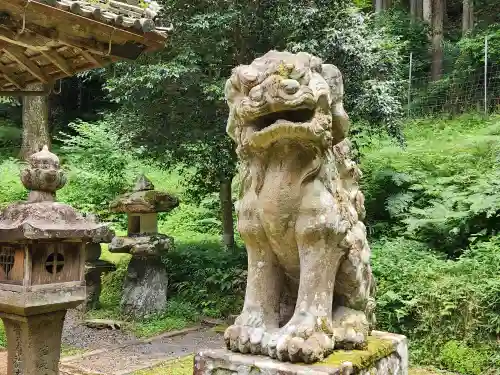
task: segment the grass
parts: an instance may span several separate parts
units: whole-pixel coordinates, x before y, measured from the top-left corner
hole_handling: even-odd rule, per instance
[[[153,367],[149,369],[141,370],[135,372],[131,375],[191,375],[193,372],[193,355],[188,355],[190,356],[183,357],[176,360],[165,362]]]
[[[84,353],[88,350],[85,349],[77,348],[76,347],[68,346],[63,344],[61,348],[61,357],[69,357],[83,354]]]

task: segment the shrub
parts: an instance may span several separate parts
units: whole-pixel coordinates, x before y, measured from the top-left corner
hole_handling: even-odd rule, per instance
[[[16,159],[10,158],[0,162],[0,209],[15,201],[24,200],[27,196],[27,191],[22,184],[20,180],[20,172],[21,164]]]
[[[444,251],[450,255],[456,256],[473,241],[494,235],[499,227],[500,198],[499,191],[500,171],[498,160],[500,153],[500,117],[494,117],[487,122],[478,116],[467,115],[455,120],[423,120],[408,123],[405,132],[408,144],[404,150],[389,139],[375,138],[370,145],[363,148],[362,169],[364,173],[363,186],[366,196],[369,227],[377,233],[395,234],[402,232],[414,239],[425,242],[431,247]]]
[[[449,365],[453,346],[448,342],[455,340],[463,347],[488,357],[488,361],[477,361],[462,365],[485,371],[489,365],[500,358],[493,358],[492,354],[496,338],[500,332],[500,320],[498,314],[500,310],[500,281],[497,276],[500,265],[500,237],[493,237],[488,241],[475,244],[456,260],[446,260],[443,256],[426,249],[425,245],[417,242],[403,239],[382,240],[373,243],[373,270],[377,280],[377,317],[379,328],[405,334],[411,338],[411,353],[414,360],[426,364],[435,364],[435,359],[442,355],[442,363]],[[443,351],[447,344],[449,349]],[[468,374],[477,373],[471,370]]]
[[[170,278],[172,294],[192,303],[205,315],[219,317],[238,311],[241,306],[246,280],[246,253],[241,249],[236,249],[232,252],[225,251],[220,241],[203,241],[179,242],[175,249],[166,254],[164,259]]]
[[[16,151],[21,145],[22,135],[22,130],[13,123],[4,119],[0,119],[0,155],[13,156]]]

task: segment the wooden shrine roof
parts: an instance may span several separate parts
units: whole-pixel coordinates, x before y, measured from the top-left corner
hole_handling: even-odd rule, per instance
[[[0,91],[5,95],[5,91],[19,92],[26,89],[27,85],[34,83],[50,84],[59,79],[71,76],[79,72],[103,66],[111,62],[125,59],[134,60],[142,53],[164,48],[169,29],[157,25],[157,15],[159,8],[156,2],[150,1],[148,9],[138,4],[144,0],[124,0],[120,1],[104,0],[0,0]]]

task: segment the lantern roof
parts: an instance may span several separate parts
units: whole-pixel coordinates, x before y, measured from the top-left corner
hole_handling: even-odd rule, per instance
[[[112,212],[131,213],[149,213],[168,212],[170,211],[179,205],[179,200],[174,196],[164,192],[156,190],[152,182],[144,175],[140,175],[137,180],[134,188],[132,192],[121,195],[110,204],[110,209]]]

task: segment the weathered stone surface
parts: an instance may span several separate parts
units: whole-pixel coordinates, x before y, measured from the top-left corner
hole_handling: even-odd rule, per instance
[[[109,247],[109,251],[113,253],[129,253],[134,256],[143,257],[151,256],[156,257],[160,256],[173,247],[174,243],[174,238],[161,234],[154,234],[156,235],[131,237],[114,237]]]
[[[175,208],[179,205],[179,200],[175,197],[165,192],[154,190],[153,184],[143,175],[138,178],[134,191],[130,193],[126,193],[110,203],[110,209],[112,212],[129,213],[143,213],[164,212],[168,212]]]
[[[374,321],[374,282],[370,266],[370,249],[366,238],[364,200],[357,183],[362,173],[350,157],[350,144],[346,137],[349,126],[348,117],[343,108],[343,85],[341,72],[334,66],[308,54],[271,51],[249,65],[237,67],[226,84],[225,92],[230,111],[226,131],[236,143],[240,161],[241,199],[237,202],[238,228],[248,252],[248,283],[243,311],[225,334],[227,348],[244,353],[262,354],[284,361],[313,363],[327,356],[336,348],[364,348]],[[280,304],[288,304],[292,311],[291,317],[280,316]],[[283,313],[288,314],[286,306],[281,306]],[[279,321],[286,320],[283,327]]]
[[[132,257],[129,264],[126,278],[124,284],[123,294],[121,302],[121,307],[124,313],[137,317],[142,317],[163,311],[166,307],[167,297],[168,277],[165,266],[158,257],[146,257],[142,258],[136,257]]]
[[[52,284],[39,285],[31,287],[26,287],[15,285],[2,285],[0,296],[0,312],[25,316],[44,314],[58,310],[74,308],[81,304],[86,299],[85,286],[79,282],[71,283],[59,284],[56,289]]]
[[[368,345],[366,350],[337,350],[324,360],[311,365],[284,363],[264,356],[250,355],[244,355],[226,350],[202,350],[195,356],[193,375],[229,375],[233,374],[242,375],[344,375],[408,375],[408,358],[407,339],[403,336],[374,331],[367,339]]]
[[[102,284],[101,275],[108,272],[112,272],[116,270],[116,266],[112,263],[106,261],[100,260],[94,260],[91,262],[87,262],[85,268],[86,294],[86,298],[85,309],[87,310],[96,309],[100,307],[100,296]]]
[[[109,329],[114,330],[121,329],[121,327],[123,323],[119,321],[106,319],[86,319],[88,320],[84,320],[83,324],[88,327],[90,328],[99,329]]]
[[[23,319],[19,317],[7,316],[1,316],[4,324],[8,343],[8,366],[7,373],[15,375],[58,375],[62,331],[66,310],[32,316]]]
[[[98,243],[90,243],[86,245],[86,262],[91,262],[96,261],[100,258],[102,250],[101,247],[102,246]]]
[[[36,240],[47,239],[76,239],[89,240],[97,242],[108,242],[112,239],[114,232],[110,230],[106,223],[96,223],[89,221],[69,205],[56,202],[36,202],[38,203],[21,202],[7,207],[0,215],[0,238],[5,242],[9,242],[20,241],[24,239]]]
[[[60,168],[59,160],[57,156],[49,151],[47,146],[44,146],[42,150],[34,154],[28,159],[29,167],[23,170],[21,174],[21,180],[24,186],[31,191],[28,199],[30,202],[45,201],[52,201],[55,197],[55,192],[60,189],[65,185],[67,180],[65,174]]]

